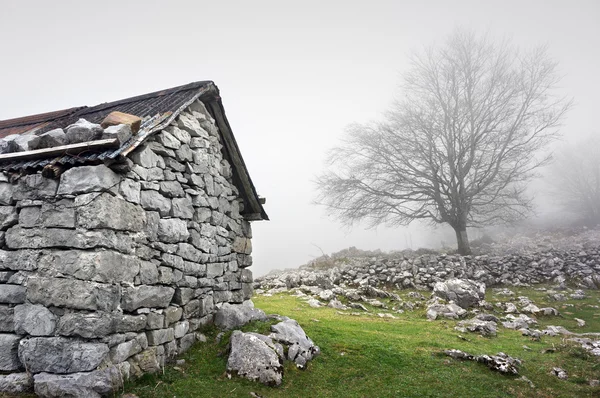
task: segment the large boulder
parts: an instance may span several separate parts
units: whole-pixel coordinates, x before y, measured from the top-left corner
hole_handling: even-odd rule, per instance
[[[217,327],[227,330],[234,329],[256,320],[263,321],[267,319],[265,312],[245,304],[237,304],[237,305],[226,303],[225,302],[217,311],[215,315],[214,322]]]
[[[107,357],[109,350],[108,345],[101,343],[94,343],[59,337],[52,337],[48,338],[40,337],[35,337],[21,340],[18,349],[19,358],[28,371],[32,373],[46,372],[57,373],[63,373],[84,372],[94,370]]]
[[[107,396],[112,392],[118,389],[123,385],[123,381],[127,379],[129,363],[118,365],[90,372],[83,372],[66,375],[59,375],[47,373],[41,373],[34,376],[34,386],[36,395],[40,397],[52,398],[67,397],[80,397],[93,398]]]
[[[274,340],[288,346],[287,355],[287,359],[296,363],[297,367],[302,369],[306,367],[307,362],[320,353],[320,349],[314,343],[306,334],[296,320],[288,319],[277,324],[271,326],[272,333],[268,336]]]
[[[236,374],[239,376],[268,385],[281,385],[283,374],[283,368],[280,357],[274,349],[275,345],[268,337],[264,336],[259,337],[253,333],[245,333],[238,331],[234,331],[231,336],[231,352],[227,364],[227,370],[228,374]]]
[[[467,309],[474,306],[477,306],[481,300],[485,299],[485,289],[486,287],[484,283],[466,279],[450,279],[446,281],[434,283],[433,294],[441,298],[449,301],[452,300],[459,306],[464,309]]]

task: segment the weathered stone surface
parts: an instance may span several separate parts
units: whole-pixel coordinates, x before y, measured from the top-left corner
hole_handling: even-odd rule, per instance
[[[183,220],[178,219],[174,218],[175,219],[163,219],[159,220],[158,229],[158,237],[161,241],[169,243],[185,242],[189,238],[190,234],[187,228],[187,223]]]
[[[21,394],[29,392],[33,390],[33,379],[30,374],[25,372],[23,373],[13,373],[6,375],[0,375],[0,394]]]
[[[105,228],[118,230],[138,232],[143,230],[146,220],[146,216],[144,211],[141,207],[111,195],[107,193],[101,194],[92,193],[78,196],[75,201],[75,205],[78,206],[77,213],[77,220],[80,227],[90,229]]]
[[[440,316],[453,319],[457,319],[466,315],[467,311],[455,304],[449,304],[433,303],[427,307],[426,315],[428,319],[433,320],[437,319]]]
[[[32,200],[48,198],[56,196],[58,185],[58,181],[44,177],[40,174],[29,174],[21,177],[18,181],[18,183],[13,193],[13,199],[20,200],[32,199]]]
[[[175,292],[175,289],[169,287],[157,286],[149,286],[143,285],[136,287],[127,287],[123,289],[123,295],[121,303],[121,307],[126,311],[133,311],[141,307],[160,308],[164,308],[168,307]]]
[[[171,198],[180,197],[184,197],[185,193],[180,183],[176,181],[161,181],[159,184],[159,189],[160,193],[167,197]]]
[[[181,145],[181,142],[166,130],[161,131],[156,137],[157,141],[165,147],[168,148],[175,149],[179,149]]]
[[[281,385],[283,374],[283,367],[280,359],[276,352],[264,341],[251,333],[245,333],[238,331],[234,331],[231,336],[231,352],[227,364],[227,372],[230,374],[235,374],[253,381],[259,381],[264,384],[269,385]]]
[[[52,251],[42,255],[39,261],[38,269],[41,275],[48,276],[60,276],[69,275],[81,280],[108,283],[133,282],[141,267],[141,262],[138,258],[109,250],[93,251],[69,250],[67,251]]]
[[[24,335],[28,334],[32,336],[49,336],[53,334],[56,327],[57,317],[50,311],[42,305],[22,304],[24,305],[19,305],[14,308],[14,319],[15,333]]]
[[[38,228],[22,228],[18,225],[9,229],[6,233],[5,238],[7,247],[13,249],[28,249],[55,248],[71,247],[79,249],[104,248],[113,249],[121,252],[128,253],[133,251],[133,243],[130,237],[118,234],[114,231],[110,230],[91,231],[53,228],[54,229]]]
[[[19,342],[22,337],[14,334],[8,334],[0,333],[0,371],[12,371],[18,369],[22,367],[21,361],[19,360],[18,353]]]
[[[14,332],[14,309],[6,305],[0,305],[0,332]]]
[[[110,358],[113,363],[118,363],[122,362],[126,360],[132,356],[142,351],[142,347],[140,343],[136,339],[132,339],[116,346],[110,349]]]
[[[158,360],[157,355],[156,347],[149,347],[140,353],[133,356],[133,360],[139,367],[143,372],[150,373],[155,373],[161,370],[161,366]]]
[[[236,237],[233,244],[232,249],[237,253],[244,254],[248,255],[252,253],[252,244],[250,239],[241,237]]]
[[[109,351],[107,344],[85,342],[73,339],[58,337],[35,337],[21,340],[19,347],[19,357],[26,368],[33,373],[45,372],[60,373],[68,373],[89,371],[95,369],[107,355]]]
[[[119,186],[119,193],[123,196],[125,200],[139,205],[141,198],[141,186],[140,182],[127,178],[122,180]]]
[[[133,152],[130,158],[137,164],[142,167],[149,169],[155,167],[164,168],[165,164],[164,160],[151,149],[146,145],[142,145],[140,148]]]
[[[84,166],[74,167],[64,172],[61,176],[58,190],[58,194],[80,194],[84,193],[105,191],[116,186],[120,181],[120,177],[110,169],[104,165],[98,165],[96,166]]]
[[[14,187],[12,184],[4,182],[0,182],[0,205],[11,205],[13,202],[13,197]]]
[[[0,284],[0,304],[4,303],[7,304],[19,304],[25,302],[26,292],[26,287],[18,285]]]
[[[192,219],[194,215],[194,208],[190,199],[186,198],[174,198],[172,201],[172,210],[171,214],[173,217],[185,219]]]
[[[39,373],[34,376],[34,385],[36,396],[47,398],[78,397],[85,398],[100,398],[120,389],[127,378],[129,368],[112,366],[104,369],[88,372],[80,372],[67,375],[59,375],[47,373]]]
[[[131,126],[124,124],[118,124],[120,125],[115,125],[107,127],[102,134],[101,139],[108,139],[117,138],[119,143],[119,144],[123,144],[132,137],[132,133]]]
[[[141,330],[145,328],[147,321],[146,315],[114,315],[115,323],[115,328],[117,333],[132,332],[136,332]]]
[[[147,331],[146,334],[148,341],[149,346],[157,346],[174,340],[174,331],[171,327],[166,329],[162,329]]]
[[[468,331],[481,334],[483,336],[496,336],[497,332],[497,326],[496,322],[490,321],[486,321],[474,318],[469,320],[459,321],[455,329],[464,333]]]
[[[452,300],[459,306],[464,309],[466,309],[478,305],[479,302],[485,298],[485,283],[464,279],[451,279],[444,282],[437,282],[434,286],[433,293],[440,298],[447,300]]]
[[[288,360],[295,362],[297,367],[302,368],[306,366],[307,362],[311,360],[320,353],[320,349],[313,342],[305,333],[303,329],[299,326],[298,322],[292,319],[288,319],[277,324],[271,326],[272,333],[268,336],[274,340],[289,346],[287,356]]]
[[[233,305],[225,302],[217,311],[215,315],[214,322],[217,327],[228,330],[237,328],[255,320],[263,321],[267,319],[266,314],[262,310],[244,305]]]
[[[169,307],[164,311],[165,317],[165,322],[167,326],[171,324],[180,320],[182,316],[183,310],[181,307]]]
[[[165,217],[170,215],[172,205],[171,200],[160,194],[159,192],[151,190],[142,190],[140,202],[142,207],[147,210],[157,211],[161,217]]]
[[[147,322],[146,329],[161,329],[165,327],[165,316],[156,312],[151,312],[147,314]]]
[[[38,303],[47,307],[52,306],[86,310],[114,311],[118,307],[121,297],[120,287],[116,285],[102,284],[91,282],[59,278],[31,277],[28,282],[27,293],[27,300],[32,303]]]
[[[0,250],[0,264],[5,268],[16,271],[31,271],[36,270],[39,256],[39,251],[28,250],[10,251],[6,251]]]
[[[98,139],[102,136],[103,131],[102,127],[98,124],[91,123],[86,120],[82,118],[75,123],[70,125],[66,129],[66,138],[69,144],[92,141]]]
[[[37,149],[48,148],[65,145],[67,144],[67,137],[65,133],[61,128],[57,128],[43,133],[29,143],[30,145],[30,149]]]
[[[178,341],[178,353],[182,353],[186,352],[189,348],[191,348],[196,341],[196,334],[194,333],[189,333],[184,336]]]
[[[75,312],[63,315],[59,320],[56,332],[62,336],[79,336],[85,338],[99,338],[115,332],[115,321],[111,315],[111,314],[99,312],[87,313],[79,313]]]
[[[174,334],[175,338],[181,338],[186,334],[188,333],[189,329],[189,321],[185,320],[175,324],[173,330],[174,328]]]
[[[139,275],[140,279],[140,283],[148,285],[156,284],[158,281],[158,273],[157,266],[151,262],[147,261],[141,262]]]
[[[4,230],[18,223],[19,217],[15,207],[11,206],[0,206],[0,230]]]

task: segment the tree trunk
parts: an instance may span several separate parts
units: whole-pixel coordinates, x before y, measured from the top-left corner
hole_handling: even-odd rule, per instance
[[[470,255],[471,251],[468,237],[466,229],[466,227],[460,227],[458,228],[454,228],[456,234],[458,249],[458,253],[462,255]]]

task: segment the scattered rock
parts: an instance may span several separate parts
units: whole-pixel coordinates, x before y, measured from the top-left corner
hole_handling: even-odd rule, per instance
[[[464,333],[468,331],[471,332],[478,333],[483,336],[496,336],[497,332],[497,326],[496,322],[491,321],[487,321],[481,320],[475,318],[473,319],[459,321],[455,329]]]
[[[566,371],[564,369],[557,367],[553,367],[552,371],[551,369],[551,374],[557,377],[562,380],[566,380],[568,379],[568,375]]]
[[[491,369],[506,374],[518,374],[518,368],[521,364],[521,360],[511,357],[504,353],[500,352],[494,356],[484,355],[479,355],[477,356],[455,349],[445,350],[444,353],[449,356],[455,359],[467,360],[471,360],[482,363],[489,367]]]
[[[477,306],[479,302],[485,298],[485,284],[481,282],[465,279],[450,279],[444,282],[436,282],[433,289],[433,294],[448,301],[454,301],[459,306],[464,309]]]
[[[452,303],[448,304],[434,303],[428,306],[426,313],[427,319],[434,320],[441,316],[446,318],[457,319],[466,315],[467,311],[459,306]]]
[[[281,384],[283,376],[283,366],[280,358],[273,348],[269,344],[262,339],[251,333],[244,333],[240,331],[234,331],[231,336],[231,351],[227,363],[227,371],[229,375],[235,374],[253,381],[259,381],[264,384],[277,386]]]
[[[271,326],[272,333],[269,335],[272,339],[288,346],[287,359],[295,362],[297,367],[302,369],[306,367],[307,362],[320,353],[319,347],[315,345],[311,339],[306,335],[304,331],[295,320],[290,319]]]

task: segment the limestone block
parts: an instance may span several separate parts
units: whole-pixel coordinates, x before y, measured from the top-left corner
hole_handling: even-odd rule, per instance
[[[176,323],[174,326],[174,334],[175,338],[182,338],[189,330],[189,321],[185,320],[184,321]]]
[[[74,200],[77,207],[77,217],[78,225],[84,228],[91,229],[105,228],[126,231],[138,232],[142,231],[146,222],[146,216],[144,211],[140,206],[130,203],[123,199],[111,195],[107,193],[99,194],[93,193],[79,196]]]
[[[147,331],[146,334],[148,341],[149,346],[155,346],[163,344],[174,340],[174,332],[173,328],[168,328],[164,329]]]
[[[22,304],[24,305],[17,305],[14,309],[14,319],[15,333],[23,335],[28,334],[32,336],[48,336],[53,335],[56,327],[57,317],[50,311],[42,305]]]
[[[188,113],[183,112],[178,116],[177,121],[178,127],[183,130],[188,132],[191,137],[200,137],[207,134],[202,128],[197,120]]]
[[[26,288],[20,285],[0,284],[0,303],[11,304],[19,304],[25,302],[26,292]]]
[[[13,308],[6,305],[0,305],[0,332],[14,332],[14,312]],[[2,391],[0,388],[0,392]]]
[[[111,361],[116,364],[122,362],[126,360],[132,356],[142,351],[142,347],[136,339],[133,339],[122,343],[110,349],[110,353],[109,353]]]
[[[167,326],[171,325],[171,324],[180,320],[182,316],[184,310],[180,307],[169,307],[164,311],[165,317],[165,322]]]
[[[170,198],[181,197],[185,197],[185,193],[180,183],[176,181],[161,181],[159,184],[159,192],[165,196]]]
[[[195,297],[194,290],[194,289],[182,287],[180,287],[175,290],[174,298],[173,296],[173,302],[176,304],[180,305],[184,305],[190,302],[191,299]]]
[[[158,237],[161,241],[169,243],[185,242],[189,238],[190,234],[188,230],[186,221],[176,218],[171,219],[160,219],[158,225]]]
[[[147,321],[147,316],[142,314],[140,315],[114,315],[115,325],[115,330],[117,333],[132,332],[137,332],[142,330],[146,327]]]
[[[141,307],[160,308],[164,308],[168,307],[175,292],[175,289],[169,287],[157,286],[150,286],[142,285],[135,287],[127,287],[123,289],[123,296],[121,302],[122,309],[126,311],[133,311]]]
[[[35,149],[50,148],[67,144],[67,137],[65,133],[62,128],[57,128],[43,133],[29,143],[30,145],[30,149]]]
[[[95,166],[84,166],[74,167],[64,172],[60,178],[60,184],[57,193],[63,195],[68,194],[79,194],[93,192],[101,192],[117,186],[121,179],[120,176],[104,165],[97,165]]]
[[[101,139],[108,139],[117,138],[119,145],[123,144],[132,137],[132,133],[131,126],[124,124],[118,124],[120,125],[115,125],[107,127],[102,134]]]
[[[67,250],[65,251],[55,251],[47,252],[41,256],[38,266],[40,274],[47,276],[58,276],[69,275],[82,280],[106,283],[114,283],[127,282],[131,283],[139,272],[141,266],[141,262],[138,258],[110,250],[96,251]]]
[[[178,218],[185,219],[193,219],[195,209],[193,207],[191,199],[187,198],[174,198],[172,201],[172,208],[171,215]]]
[[[139,367],[142,372],[147,373],[155,373],[160,371],[161,367],[157,357],[157,347],[149,347],[140,353],[133,356],[133,360]]]
[[[252,253],[252,247],[251,240],[247,238],[240,237],[236,237],[234,241],[232,246],[233,250],[237,253],[244,254],[248,255]]]
[[[177,255],[181,256],[183,259],[194,262],[200,262],[203,254],[192,245],[188,243],[179,243],[177,250]]]
[[[29,392],[33,389],[33,379],[31,375],[25,372],[23,373],[13,373],[6,375],[0,375],[0,394],[7,394],[11,395],[15,394],[21,394]]]
[[[144,285],[152,285],[158,283],[158,270],[156,265],[151,262],[147,261],[141,262],[139,275],[140,279],[140,283]]]
[[[22,200],[31,199],[33,200],[46,198],[55,196],[57,192],[58,184],[56,180],[45,178],[40,174],[32,174],[21,177],[18,181],[18,183],[14,190],[13,195],[13,200]]]
[[[110,312],[116,310],[119,304],[121,297],[120,287],[116,285],[103,284],[91,282],[58,278],[30,277],[28,282],[27,291],[27,300],[32,303],[38,303],[47,307],[52,306],[86,310],[98,310]]]
[[[88,313],[79,313],[75,312],[63,315],[58,322],[57,333],[62,336],[79,336],[85,338],[99,338],[114,333],[115,329],[115,323],[113,317],[109,314],[100,312]]]
[[[175,255],[167,253],[163,253],[161,257],[162,258],[162,262],[166,265],[177,269],[182,270],[184,269],[184,262],[183,258],[177,255]]]
[[[155,312],[150,312],[147,316],[147,320],[146,329],[154,330],[155,329],[161,329],[165,327],[165,317],[163,314]]]
[[[14,187],[12,184],[4,182],[0,182],[0,205],[11,205],[13,202],[13,197]]]
[[[139,205],[141,198],[141,186],[140,182],[132,180],[127,178],[122,180],[119,186],[119,193],[128,201]]]
[[[42,372],[63,373],[68,373],[88,371],[95,369],[107,355],[109,351],[107,344],[85,342],[78,340],[61,337],[35,337],[21,340],[18,351],[20,360],[29,372],[36,373]]]
[[[162,157],[158,155],[153,151],[147,145],[143,145],[131,154],[131,159],[137,164],[142,167],[149,169],[149,168],[158,167],[164,170],[165,166],[165,162]]]
[[[27,229],[16,226],[9,229],[6,233],[5,238],[7,247],[11,249],[35,249],[59,247],[70,247],[80,249],[103,248],[114,249],[121,252],[128,253],[133,251],[133,242],[130,236],[117,234],[115,231],[109,230],[90,231],[53,228],[52,229],[40,228]]]
[[[171,200],[160,194],[159,192],[151,190],[142,190],[140,202],[142,207],[146,210],[150,210],[159,212],[160,216],[165,217],[170,215],[171,209]]]
[[[17,213],[16,208],[12,206],[0,206],[0,230],[5,230],[10,227],[18,223],[19,217]],[[193,213],[193,208],[192,211]]]
[[[156,135],[156,139],[158,143],[162,144],[164,147],[169,148],[176,150],[180,148],[181,144],[181,142],[166,129]]]
[[[71,125],[66,128],[66,139],[69,144],[92,141],[100,138],[103,132],[102,127],[98,124],[94,124],[82,118],[75,123]]]
[[[0,250],[0,264],[2,264],[2,267],[12,270],[19,271],[34,271],[37,267],[38,259],[40,252],[31,250],[7,251]]]
[[[217,303],[223,303],[232,302],[233,300],[233,292],[226,290],[222,290],[224,291],[215,291],[214,294],[214,302]]]
[[[19,360],[18,353],[19,341],[21,340],[21,336],[10,334],[0,333],[0,371],[12,371],[18,369],[22,367],[21,361]]]
[[[188,144],[182,144],[180,148],[175,151],[176,159],[181,162],[183,163],[188,162],[193,162],[194,158],[194,154],[192,150],[189,146]]]
[[[208,264],[207,265],[207,277],[209,278],[213,278],[218,277],[223,275],[225,266],[224,263],[210,263]]]
[[[269,337],[260,338],[260,336],[253,333],[245,333],[235,330],[231,336],[231,352],[227,364],[227,372],[236,374],[242,377],[268,385],[281,385],[283,374],[283,367],[280,359],[276,351],[271,347],[275,347],[272,341]]]
[[[50,398],[67,397],[75,397],[98,398],[109,395],[122,387],[123,383],[129,376],[129,365],[119,364],[119,366],[114,366],[90,372],[79,372],[66,375],[61,375],[46,373],[41,373],[34,375],[34,387],[36,395],[40,397]]]
[[[52,227],[75,228],[75,216],[74,201],[70,199],[63,199],[56,202],[44,202],[41,207],[38,206],[22,208],[19,214],[19,225],[26,228],[43,227]]]

